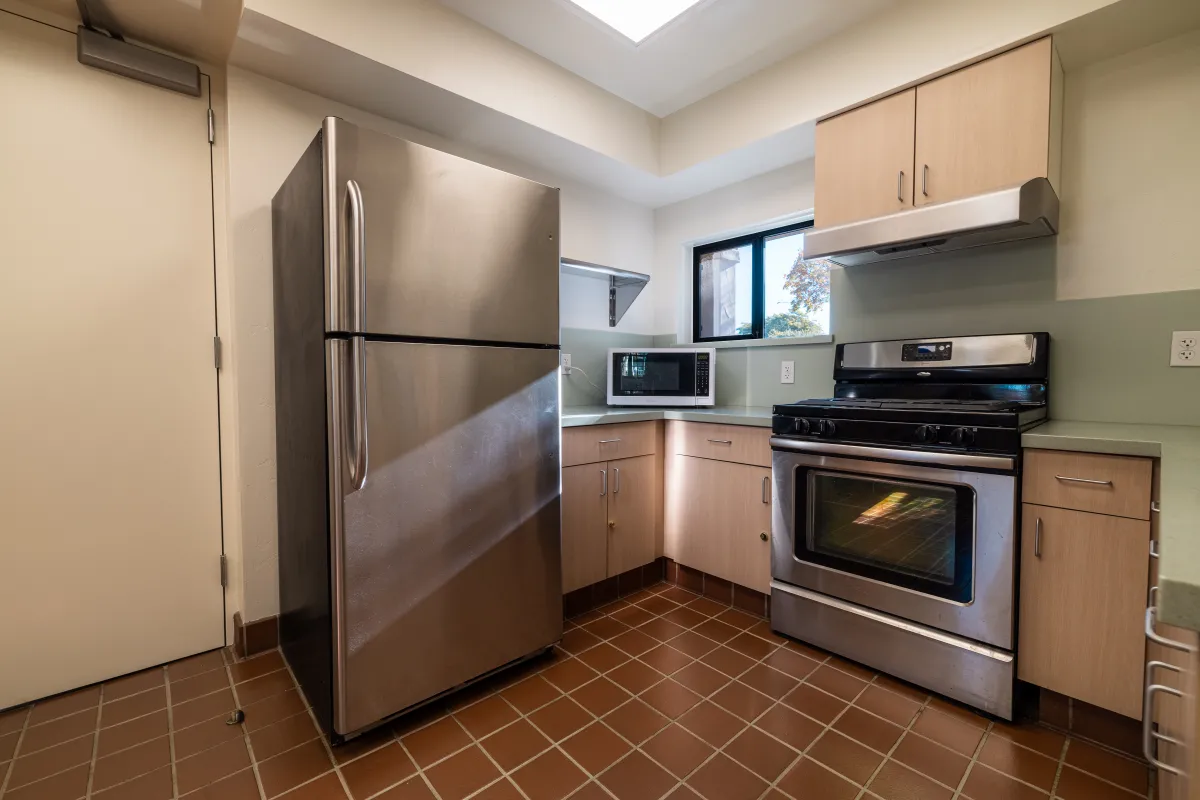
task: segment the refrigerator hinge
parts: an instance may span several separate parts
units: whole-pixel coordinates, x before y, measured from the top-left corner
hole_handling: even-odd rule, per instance
[[[215,143],[215,117],[213,109],[210,107],[207,111],[207,129],[208,141],[211,145]]]
[[[222,365],[221,352],[221,341],[219,336],[214,336],[213,342],[214,348],[214,365],[217,370],[220,370]]]
[[[219,558],[220,582],[222,587],[228,587],[228,570],[227,557],[223,554]]]

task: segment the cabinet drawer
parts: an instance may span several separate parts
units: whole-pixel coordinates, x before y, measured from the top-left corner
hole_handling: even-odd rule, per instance
[[[706,423],[671,422],[668,450],[673,454],[705,458],[767,467],[771,466],[770,440],[771,430],[764,428]]]
[[[645,421],[641,422],[576,427],[563,429],[562,464],[566,467],[589,463],[654,454],[657,450],[657,421]]]
[[[1140,519],[1149,519],[1152,484],[1152,459],[1048,450],[1026,449],[1025,454],[1023,488],[1023,501],[1035,504]]]

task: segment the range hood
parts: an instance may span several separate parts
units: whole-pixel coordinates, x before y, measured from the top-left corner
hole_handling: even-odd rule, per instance
[[[844,267],[1053,235],[1058,232],[1059,200],[1047,178],[1036,178],[1016,187],[901,212],[886,216],[808,232],[805,236],[804,250],[806,259],[826,258]]]

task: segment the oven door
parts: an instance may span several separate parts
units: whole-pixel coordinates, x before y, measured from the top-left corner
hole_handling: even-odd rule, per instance
[[[697,406],[697,353],[693,350],[663,350],[645,351],[611,350],[609,355],[608,374],[608,404],[613,405],[636,405]]]
[[[1016,478],[1013,458],[900,450],[772,438],[774,487],[772,573],[774,579],[1009,650],[1013,648],[1016,539]]]

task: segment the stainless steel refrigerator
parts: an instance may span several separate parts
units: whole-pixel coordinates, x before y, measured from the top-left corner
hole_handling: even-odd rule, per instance
[[[557,189],[329,117],[272,202],[281,646],[322,726],[335,742],[546,648],[561,638],[559,362],[559,198]]]

